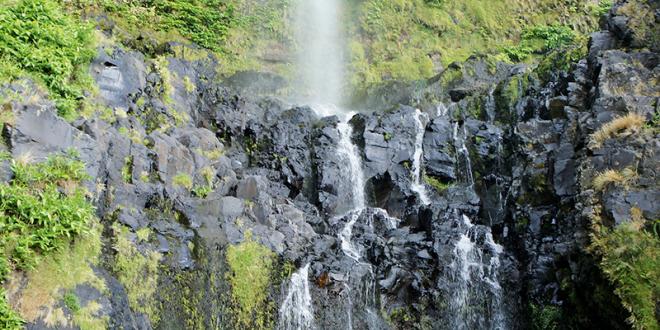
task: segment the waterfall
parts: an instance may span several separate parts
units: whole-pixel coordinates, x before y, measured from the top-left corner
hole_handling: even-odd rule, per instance
[[[455,122],[453,129],[453,136],[454,144],[457,154],[457,158],[462,157],[465,163],[465,174],[467,181],[470,185],[474,185],[474,180],[472,170],[470,155],[465,143],[465,139],[467,138],[467,131],[464,125],[462,134],[459,134],[458,129],[458,122]]]
[[[347,168],[346,176],[352,183],[351,193],[353,205],[352,204],[353,209],[359,210],[365,208],[364,176],[361,163],[361,159],[357,148],[353,143],[351,138],[354,131],[348,121],[351,117],[350,113],[344,122],[342,122],[337,125],[340,135],[340,140],[337,147],[337,151],[344,166]]]
[[[421,178],[423,155],[423,141],[425,130],[425,126],[422,122],[422,117],[425,115],[417,108],[414,116],[417,130],[415,141],[414,150],[412,169],[413,171],[413,182],[411,186],[411,190],[418,194],[419,197],[422,204],[427,205],[431,203],[427,193],[425,185],[421,182]]]
[[[496,112],[496,104],[494,95],[495,87],[496,86],[492,86],[489,90],[485,105],[486,113],[488,117],[488,122],[492,124],[495,120]]]
[[[312,299],[310,293],[308,281],[309,263],[304,266],[291,276],[290,282],[287,294],[281,306],[279,313],[279,320],[278,329],[283,330],[296,330],[311,329],[313,326],[313,318]]]
[[[507,328],[502,306],[502,289],[499,283],[498,274],[503,247],[494,242],[490,229],[486,227],[473,225],[467,216],[462,215],[459,227],[463,230],[453,249],[448,279],[452,287],[449,299],[449,316],[452,329],[503,329]]]
[[[327,104],[339,104],[342,100],[342,85],[344,81],[344,41],[342,36],[340,23],[341,17],[341,0],[299,0],[297,4],[297,11],[295,29],[298,47],[296,67],[297,71],[297,86],[296,90],[301,91],[304,95],[299,95],[303,100]]]

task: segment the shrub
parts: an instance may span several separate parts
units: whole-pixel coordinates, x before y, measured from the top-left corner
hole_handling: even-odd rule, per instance
[[[56,0],[22,0],[4,4],[0,8],[0,64],[0,81],[12,80],[24,75],[28,75],[43,83],[47,87],[56,103],[60,115],[69,119],[75,118],[75,111],[84,97],[83,92],[91,88],[91,79],[86,71],[86,66],[96,54],[92,44],[92,27],[64,13]]]
[[[640,130],[643,126],[646,120],[642,115],[635,113],[628,113],[627,115],[620,117],[614,119],[608,123],[604,124],[599,130],[592,134],[590,144],[592,148],[599,148],[607,140],[623,134],[631,134]]]
[[[232,300],[236,307],[234,314],[239,327],[244,328],[267,328],[270,311],[267,302],[267,292],[273,267],[274,253],[267,248],[252,240],[251,233],[247,232],[245,242],[230,246],[227,250],[226,258],[230,268],[229,281],[231,285],[231,292]]]
[[[660,281],[660,240],[651,234],[639,228],[643,227],[634,221],[620,225],[615,229],[601,231],[593,240],[591,248],[601,256],[600,266],[607,277],[616,287],[615,292],[621,299],[624,306],[631,314],[629,321],[635,329],[658,329],[658,323],[655,317],[656,307],[659,293],[657,285]]]

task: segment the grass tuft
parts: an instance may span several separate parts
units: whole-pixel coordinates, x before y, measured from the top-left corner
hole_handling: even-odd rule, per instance
[[[629,114],[614,119],[608,123],[604,124],[599,130],[592,134],[590,143],[592,148],[600,148],[606,140],[620,136],[633,134],[640,131],[646,120],[642,115],[635,113],[629,113]]]
[[[598,174],[593,181],[593,187],[598,191],[604,191],[608,186],[613,185],[628,188],[632,182],[636,180],[638,176],[634,169],[630,168],[627,168],[621,171],[613,170],[607,170]]]

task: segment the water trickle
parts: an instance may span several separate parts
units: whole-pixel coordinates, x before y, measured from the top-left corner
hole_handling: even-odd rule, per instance
[[[422,121],[423,118],[426,122],[426,116],[418,109],[417,109],[414,116],[416,125],[417,132],[415,138],[413,161],[412,167],[413,177],[413,182],[411,185],[411,190],[418,194],[419,197],[422,204],[427,205],[431,203],[427,193],[425,185],[421,181],[423,150],[423,141],[425,130],[425,126]]]
[[[352,210],[345,216],[349,217],[349,220],[340,232],[339,237],[340,238],[342,251],[348,256],[353,259],[358,263],[360,259],[360,253],[357,247],[351,242],[353,228],[356,222],[359,218],[361,210]]]
[[[494,242],[490,229],[486,227],[473,225],[467,216],[462,215],[460,227],[462,232],[454,247],[452,261],[450,265],[449,281],[453,289],[450,296],[449,306],[451,329],[506,329],[507,327],[502,305],[502,290],[499,283],[498,274],[503,247]]]
[[[486,113],[488,117],[488,122],[493,123],[495,119],[496,113],[496,104],[494,95],[495,87],[496,86],[492,86],[489,90],[485,105]]]
[[[453,134],[454,146],[457,152],[457,157],[459,161],[462,159],[465,165],[465,174],[467,182],[471,185],[474,185],[474,180],[472,170],[470,155],[465,143],[465,141],[467,138],[467,131],[464,125],[463,127],[462,134],[459,134],[458,123],[459,122],[455,122],[453,129]]]
[[[310,293],[308,280],[309,264],[305,265],[291,276],[290,282],[287,294],[281,306],[279,313],[280,315],[279,320],[278,329],[283,330],[296,330],[309,329],[313,328],[313,322],[314,318],[312,304],[312,299]]]

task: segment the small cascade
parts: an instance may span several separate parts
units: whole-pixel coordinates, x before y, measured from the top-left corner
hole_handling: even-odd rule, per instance
[[[344,216],[349,217],[349,220],[341,231],[339,235],[342,251],[348,256],[358,262],[360,261],[360,253],[351,241],[353,232],[353,228],[360,215],[362,210],[361,209],[357,210],[352,210]]]
[[[287,294],[281,306],[279,313],[279,320],[278,329],[283,330],[300,330],[313,328],[314,315],[312,305],[312,299],[310,293],[308,279],[310,264],[305,265],[291,276],[290,282]]]
[[[465,174],[467,181],[470,185],[474,185],[474,180],[472,171],[472,167],[469,152],[466,146],[465,141],[467,137],[467,131],[464,125],[462,134],[459,134],[459,126],[456,121],[453,128],[453,135],[454,145],[457,152],[457,157],[459,162],[463,160],[465,164]]]
[[[431,203],[427,193],[425,185],[421,181],[423,150],[423,141],[425,130],[425,124],[423,124],[422,119],[426,120],[425,116],[418,108],[415,113],[415,120],[417,131],[415,142],[413,160],[412,168],[413,176],[413,182],[411,185],[411,190],[418,194],[419,197],[422,204],[427,205]]]
[[[496,104],[494,95],[495,87],[496,86],[492,86],[489,90],[485,105],[486,114],[487,114],[489,123],[493,123],[495,121],[496,111]]]
[[[467,216],[462,215],[460,227],[463,231],[452,252],[453,256],[451,264],[449,265],[450,271],[448,278],[452,287],[449,304],[449,312],[452,329],[503,329],[507,328],[502,306],[502,289],[499,283],[498,274],[503,247],[494,242],[491,232],[487,227],[473,225]]]
[[[351,188],[351,199],[353,203],[353,209],[357,210],[365,208],[364,177],[360,157],[357,148],[353,143],[351,138],[352,138],[353,131],[352,127],[348,122],[352,116],[350,114],[346,116],[346,120],[337,125],[340,135],[340,140],[337,147],[337,151],[344,166],[346,166],[346,178],[352,181]]]

